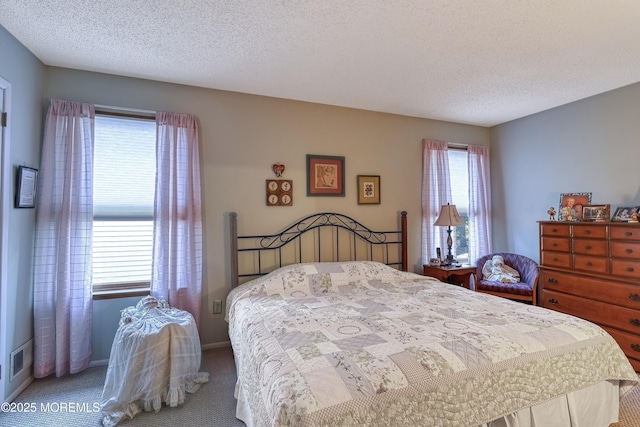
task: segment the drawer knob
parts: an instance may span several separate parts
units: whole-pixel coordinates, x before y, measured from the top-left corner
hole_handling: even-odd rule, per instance
[[[589,267],[593,266],[594,265],[590,262],[588,262],[585,264]]]
[[[558,284],[558,280],[553,278],[548,278],[548,283],[551,284],[555,285]],[[640,296],[639,297],[640,299]]]
[[[629,294],[629,299],[633,301],[640,301],[640,295],[636,293],[632,294]]]
[[[633,250],[631,249],[626,249],[626,253],[629,254],[633,253]]]
[[[633,272],[634,270],[634,268],[633,267],[629,267],[625,270],[628,272]]]
[[[553,243],[552,246],[552,247],[556,247],[559,245],[557,243]]]
[[[633,234],[632,232],[628,231],[626,233],[625,231],[625,236],[632,236]]]
[[[635,352],[640,352],[640,345],[638,344],[631,344],[630,346],[632,350],[637,351]]]
[[[558,229],[553,228],[552,231],[554,233],[558,232]]]
[[[548,300],[549,303],[553,305],[557,305],[558,303],[558,301],[556,299],[552,298]],[[640,320],[638,320],[638,324],[640,325]]]
[[[592,233],[591,232],[590,230],[585,230],[585,234],[587,235]]]
[[[557,258],[553,258],[553,262],[557,262],[560,260]]]
[[[640,327],[640,319],[630,319],[630,323],[634,326]]]

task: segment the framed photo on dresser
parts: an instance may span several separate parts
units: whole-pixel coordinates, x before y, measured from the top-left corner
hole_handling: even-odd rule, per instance
[[[560,200],[558,214],[558,220],[563,221],[580,221],[582,218],[582,211],[584,206],[591,204],[591,192],[586,193],[562,193],[560,196]]]
[[[618,222],[628,222],[632,220],[634,213],[637,215],[640,214],[640,206],[631,206],[629,207],[618,207],[611,218],[611,221]]]
[[[583,206],[583,212],[582,221],[588,221],[603,222],[609,220],[610,210],[610,204],[603,204],[601,205],[587,205]]]

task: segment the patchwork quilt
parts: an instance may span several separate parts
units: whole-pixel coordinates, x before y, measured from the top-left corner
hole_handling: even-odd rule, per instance
[[[238,372],[238,384],[257,426],[298,426],[409,425],[453,426],[478,425],[530,406],[606,380],[619,380],[621,396],[639,380],[617,343],[600,327],[581,319],[545,309],[471,291],[427,277],[400,271],[380,263],[361,261],[350,262],[297,264],[285,267],[233,289],[227,299],[227,319]]]

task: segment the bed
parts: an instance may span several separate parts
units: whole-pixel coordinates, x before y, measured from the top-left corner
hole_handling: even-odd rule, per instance
[[[406,212],[402,212],[398,231],[374,232],[353,219],[332,213],[306,217],[279,233],[268,235],[237,236],[237,223],[231,225],[234,285],[227,299],[226,316],[238,374],[235,396],[238,400],[236,416],[250,426],[372,426],[397,425],[450,426],[606,426],[617,421],[619,398],[635,385],[639,379],[617,343],[605,331],[590,322],[550,310],[479,293],[406,271]],[[300,241],[305,233],[313,233],[312,249],[305,249]],[[326,227],[339,242],[328,243],[320,234]],[[293,261],[286,260],[284,246],[295,244]],[[335,259],[323,259],[328,251]],[[347,252],[352,260],[342,259]]]

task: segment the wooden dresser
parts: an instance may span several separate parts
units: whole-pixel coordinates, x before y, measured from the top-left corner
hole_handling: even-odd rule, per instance
[[[640,371],[640,224],[606,222],[600,223],[541,221],[539,225],[540,235],[540,306],[574,315],[598,324],[608,331],[620,345],[636,371]]]

